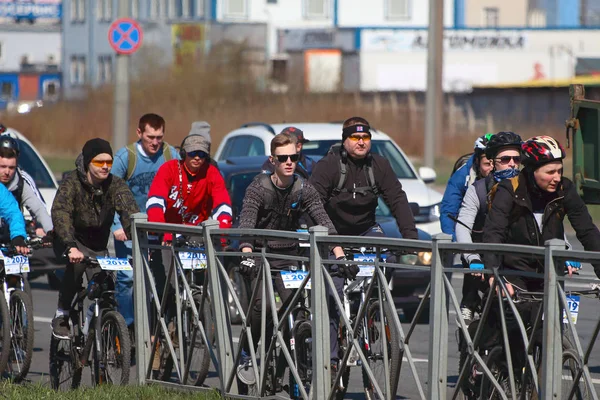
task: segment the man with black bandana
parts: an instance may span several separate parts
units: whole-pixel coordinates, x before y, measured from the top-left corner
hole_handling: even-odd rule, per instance
[[[414,219],[405,193],[388,160],[378,154],[371,153],[371,135],[368,121],[360,117],[352,117],[343,122],[342,144],[339,150],[331,151],[317,163],[309,180],[319,193],[323,201],[326,210],[339,235],[386,237],[385,233],[376,220],[376,211],[379,196],[381,196],[390,209],[396,220],[403,239],[419,239]],[[339,311],[334,300],[331,296],[329,300],[330,322],[330,342],[338,345]],[[343,287],[345,278],[334,276],[333,280],[339,297],[343,300]],[[391,263],[396,261],[392,258],[387,258]],[[345,181],[342,177],[345,170]]]

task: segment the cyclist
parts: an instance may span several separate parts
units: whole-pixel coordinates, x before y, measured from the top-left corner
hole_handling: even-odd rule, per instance
[[[561,144],[550,136],[536,136],[525,141],[522,146],[523,163],[524,167],[518,176],[500,182],[491,193],[493,200],[484,225],[483,243],[509,243],[525,245],[543,246],[546,240],[555,238],[564,240],[564,229],[563,220],[566,215],[576,232],[578,239],[587,251],[600,251],[600,232],[594,224],[585,204],[579,195],[575,186],[569,179],[563,176],[563,160],[567,155]],[[544,267],[543,261],[535,258],[519,255],[504,254],[502,258],[494,254],[486,254],[485,259],[486,267],[541,273]],[[543,291],[544,279],[511,276],[505,278],[508,283],[509,293],[514,285],[526,291]],[[594,264],[595,272],[600,278],[600,264]],[[569,266],[569,273],[573,269]]]
[[[69,258],[59,294],[58,307],[52,323],[53,335],[60,339],[69,339],[69,327],[68,316],[72,300],[82,284],[83,275],[85,271],[89,280],[99,268],[90,268],[82,262],[85,256],[104,256],[108,255],[107,246],[115,213],[119,214],[124,230],[129,238],[131,224],[130,216],[140,211],[132,193],[123,180],[110,174],[113,162],[112,149],[108,142],[100,138],[94,138],[85,143],[81,153],[76,160],[76,169],[68,174],[60,185],[53,203],[51,212],[54,229],[54,244],[57,257],[65,255]]]
[[[485,154],[485,149],[488,142],[493,136],[490,132],[476,139],[473,154],[466,163],[456,170],[449,179],[442,200],[440,208],[440,221],[442,232],[452,235],[453,242],[456,238],[455,230],[456,220],[460,207],[468,187],[476,181],[489,175],[493,168],[492,161],[487,158]],[[464,320],[472,320],[472,310],[465,304],[463,304],[461,299],[461,315]],[[473,291],[470,280],[466,279],[463,282],[463,299],[468,299],[468,293]],[[450,258],[444,261],[446,266],[462,266],[460,260],[460,256],[456,255],[454,259]]]
[[[405,193],[388,160],[382,156],[371,152],[371,141],[370,124],[366,119],[359,117],[352,117],[343,122],[341,148],[331,151],[317,163],[309,181],[318,191],[324,203],[325,209],[339,235],[356,235],[382,237],[386,235],[375,219],[379,196],[381,196],[390,209],[395,218],[402,236],[408,239],[418,239],[414,218]],[[338,333],[340,318],[340,311],[331,295],[329,299],[330,323],[330,342],[335,344],[331,351],[332,366],[332,374],[337,373],[339,357]],[[344,277],[333,277],[338,296],[343,299]],[[359,269],[353,267],[354,278]],[[389,262],[395,262],[390,257]]]
[[[158,170],[149,190],[146,206],[149,222],[171,223],[189,225],[197,225],[210,218],[217,220],[220,224],[220,228],[230,228],[232,223],[231,201],[222,176],[218,170],[210,161],[210,143],[206,136],[198,134],[189,134],[181,143],[179,156],[182,160],[171,160],[163,164]],[[166,272],[170,263],[170,257],[171,251],[153,252],[152,259],[157,288],[164,287],[166,280]],[[171,244],[173,239],[171,233],[165,233],[162,238],[163,244]]]
[[[271,155],[268,160],[275,172],[259,174],[248,187],[243,200],[239,228],[264,229],[295,231],[301,227],[301,214],[306,213],[318,224],[328,228],[330,234],[337,234],[334,226],[324,209],[319,194],[312,185],[299,175],[295,174],[300,157],[298,152],[297,137],[286,128],[271,140]],[[269,262],[273,275],[274,286],[279,294],[284,311],[292,297],[293,290],[285,288],[279,271],[299,268],[297,262],[272,258]],[[260,337],[261,329],[262,288],[259,288],[251,310],[251,332],[256,346]],[[238,368],[238,375],[245,384],[254,384],[254,375],[247,342],[244,342],[241,364]],[[268,252],[284,255],[298,256],[300,252],[297,242],[270,240],[267,244]],[[258,277],[256,264],[253,258],[247,257],[242,260],[239,271],[246,277],[255,281],[253,285],[262,285],[262,277]],[[248,241],[239,244],[241,252],[250,253],[255,249],[255,244]],[[333,247],[333,253],[337,259],[344,259],[344,253],[340,246]],[[268,317],[267,332],[272,330],[272,319]],[[270,337],[266,338],[268,348],[270,341]]]
[[[293,135],[297,139],[296,147],[296,153],[300,156],[296,164],[296,168],[295,173],[305,179],[309,179],[315,164],[314,160],[302,153],[303,144],[310,141],[304,137],[303,131],[295,127],[292,126],[284,128],[281,132]],[[262,165],[262,170],[272,173],[276,170],[269,157]]]
[[[522,140],[520,136],[512,132],[499,132],[491,137],[486,144],[485,153],[486,159],[492,161],[493,169],[485,178],[477,180],[469,186],[462,201],[455,229],[456,241],[460,243],[466,243],[481,242],[484,222],[487,212],[487,196],[493,185],[505,179],[514,177],[518,175],[521,161],[521,148]],[[466,324],[473,320],[474,312],[479,308],[481,301],[479,290],[481,277],[465,273],[464,278],[461,307],[462,315]],[[464,268],[480,269],[484,267],[479,254],[463,254],[462,259]]]
[[[126,181],[134,196],[140,210],[144,210],[150,186],[160,166],[169,160],[178,158],[179,154],[175,148],[164,141],[165,125],[165,120],[157,114],[150,113],[144,115],[140,118],[136,132],[138,137],[137,141],[126,146],[116,152],[114,163],[111,173]],[[133,299],[133,271],[116,271],[116,298],[119,309],[131,331],[134,320]],[[116,214],[112,229],[114,237],[115,252],[117,257],[124,258],[132,254],[131,242],[127,238],[117,215]]]

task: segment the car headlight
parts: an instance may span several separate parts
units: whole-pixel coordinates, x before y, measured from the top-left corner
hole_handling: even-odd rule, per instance
[[[440,205],[439,203],[429,207],[429,218],[431,222],[436,221],[438,221],[440,218],[441,213],[440,212]]]
[[[418,257],[419,264],[429,266],[431,265],[432,257],[432,253],[430,252],[419,252],[417,257]]]

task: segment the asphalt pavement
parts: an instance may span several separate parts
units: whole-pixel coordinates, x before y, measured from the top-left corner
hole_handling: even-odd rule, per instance
[[[33,297],[35,329],[35,339],[33,361],[28,377],[30,381],[49,385],[48,373],[49,369],[49,363],[50,323],[56,308],[58,292],[49,289],[45,275],[31,282]],[[419,380],[425,391],[427,390],[429,324],[419,324],[414,331],[409,346],[412,354]],[[577,325],[580,340],[585,349],[588,345],[596,324],[600,317],[600,310],[597,299],[582,298]],[[455,337],[456,327],[456,312],[451,309],[449,320],[448,354],[448,398],[450,398],[456,381],[458,377],[458,345]],[[419,398],[419,393],[409,366],[405,359],[402,366],[400,382],[398,390],[398,398]],[[349,390],[346,399],[360,399],[364,398],[362,391],[362,380],[359,368],[354,368],[351,375]],[[589,365],[596,391],[600,391],[600,345],[592,351]],[[454,289],[459,296],[463,278],[461,274],[453,274],[452,281]],[[210,386],[218,386],[214,367],[206,382]],[[594,276],[591,266],[585,264],[581,276],[590,278]],[[89,367],[84,374],[83,385],[91,385]],[[567,290],[590,288],[586,285],[575,285],[567,284]],[[569,238],[576,248],[580,248],[575,238]],[[409,324],[403,322],[404,333],[408,332]],[[239,327],[235,326],[233,334],[239,336]],[[135,366],[131,376],[131,382],[135,382]]]

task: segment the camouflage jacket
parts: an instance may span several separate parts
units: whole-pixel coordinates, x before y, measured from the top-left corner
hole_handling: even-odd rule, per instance
[[[131,225],[130,216],[140,211],[131,191],[125,181],[111,174],[97,189],[88,182],[81,154],[76,161],[77,168],[66,176],[59,187],[51,209],[52,222],[54,226],[55,238],[55,249],[77,247],[76,240],[93,251],[100,251],[106,249],[115,213],[119,215],[122,225],[128,237],[131,237]]]

